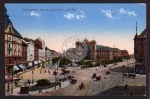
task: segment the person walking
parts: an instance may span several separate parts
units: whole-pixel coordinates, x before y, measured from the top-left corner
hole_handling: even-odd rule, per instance
[[[30,87],[30,80],[28,78],[28,83]]]

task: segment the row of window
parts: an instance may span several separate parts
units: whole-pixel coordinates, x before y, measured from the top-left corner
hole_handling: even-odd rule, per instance
[[[112,53],[106,52],[98,52],[97,55],[108,55]],[[91,55],[94,55],[96,53],[91,53]]]
[[[14,56],[21,56],[22,51],[21,53],[21,51],[16,51],[15,49],[14,54]],[[8,50],[8,56],[12,56],[12,51],[10,50]]]

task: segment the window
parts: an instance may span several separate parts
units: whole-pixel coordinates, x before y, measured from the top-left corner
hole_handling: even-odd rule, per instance
[[[9,35],[8,40],[9,41],[11,41],[11,37]]]
[[[8,45],[8,48],[10,48],[10,42]]]
[[[10,56],[11,55],[11,51],[8,51],[8,55]]]

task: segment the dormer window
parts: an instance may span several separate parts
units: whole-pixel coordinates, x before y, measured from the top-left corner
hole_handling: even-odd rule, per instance
[[[11,30],[11,25],[9,28],[9,32],[11,32],[12,28]]]

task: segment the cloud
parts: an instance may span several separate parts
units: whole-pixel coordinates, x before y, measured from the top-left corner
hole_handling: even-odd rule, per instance
[[[85,14],[84,11],[80,10],[79,11],[78,9],[76,13],[66,13],[62,16],[65,18],[69,20],[74,19],[80,20],[85,18]]]
[[[133,11],[127,11],[122,8],[119,9],[119,14],[125,14],[131,16],[137,16],[137,14]]]
[[[130,11],[123,9],[125,8],[119,8],[121,9],[112,10],[112,11],[109,9],[106,10],[102,9],[101,8],[101,13],[103,13],[107,18],[117,20],[115,19],[119,19],[123,16],[121,15],[132,16],[134,17],[138,15],[134,12],[136,11]]]
[[[128,15],[133,16],[137,16],[137,14],[133,11],[127,11]]]
[[[126,11],[122,8],[119,9],[119,14],[126,14]],[[118,10],[117,9],[117,11],[118,11]]]
[[[76,16],[74,14],[70,13],[65,13],[67,14],[63,15],[63,17],[70,20],[74,18]]]
[[[115,18],[112,16],[112,12],[109,10],[103,10],[102,8],[102,13],[104,13],[106,17],[113,19]]]
[[[32,11],[31,10],[30,16],[35,16],[40,17],[40,14],[36,13],[38,12]]]
[[[42,16],[38,13],[34,11],[29,12],[31,13],[24,13],[24,16],[32,16],[38,17]]]

